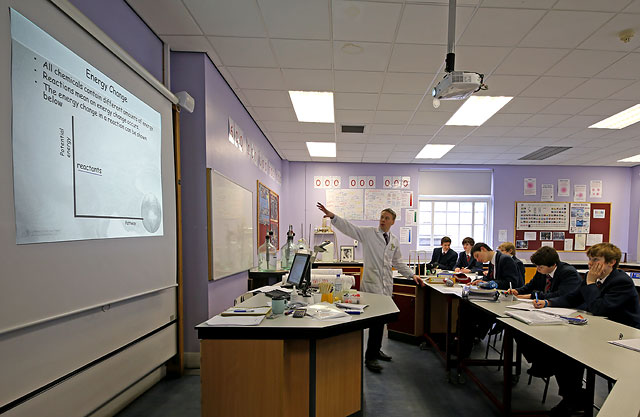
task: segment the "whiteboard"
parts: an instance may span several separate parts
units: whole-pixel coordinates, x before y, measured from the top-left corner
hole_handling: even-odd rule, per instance
[[[253,268],[254,241],[253,218],[253,196],[252,192],[235,183],[216,171],[212,171],[209,167],[207,171],[209,186],[209,245],[210,269],[209,278],[215,280]]]
[[[328,189],[326,192],[326,207],[331,211],[347,220],[363,220],[363,208],[364,204],[363,189]]]

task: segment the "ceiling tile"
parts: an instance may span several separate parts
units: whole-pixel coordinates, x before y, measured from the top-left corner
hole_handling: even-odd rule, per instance
[[[393,124],[372,124],[370,127],[370,134],[394,134],[398,135],[402,134],[404,127],[403,125]]]
[[[633,82],[633,80],[623,80],[601,79],[589,79],[584,83],[578,86],[578,87],[566,94],[566,97],[585,98],[606,98],[616,92],[620,91]]]
[[[477,72],[484,74],[492,73],[495,68],[505,57],[509,52],[511,48],[499,47],[477,46],[456,46],[455,66],[457,70]]]
[[[521,93],[522,96],[531,97],[561,97],[588,79],[584,78],[556,77],[541,77]]]
[[[272,39],[271,41],[279,66],[283,68],[299,68],[322,69],[331,69],[331,61],[332,57],[331,42],[327,41],[313,40],[304,40]]]
[[[205,36],[189,35],[161,35],[160,37],[164,43],[168,44],[172,51],[206,52],[213,48]]]
[[[347,110],[375,110],[378,102],[378,94],[368,93],[334,93],[334,104],[336,109]]]
[[[329,3],[325,1],[309,0],[257,0],[267,28],[270,38],[309,39],[320,39],[329,40],[331,35],[330,30],[331,26],[329,12]]]
[[[440,100],[440,105],[437,109],[433,107],[433,101],[430,94],[422,103],[419,110],[429,112],[442,112],[447,114],[452,115],[460,108],[465,101],[463,100]]]
[[[548,71],[546,74],[547,75],[581,77],[591,77],[603,70],[624,56],[625,52],[583,50],[574,50]]]
[[[405,143],[396,143],[395,147],[394,148],[394,152],[416,152],[420,151],[423,147],[423,143],[413,143],[409,144]]]
[[[283,90],[285,89],[280,69],[264,68],[227,67],[228,69],[240,88],[245,89],[264,89]]]
[[[431,125],[415,124],[411,124],[406,126],[404,133],[406,135],[421,135],[426,136],[435,134],[440,127],[441,126]]]
[[[624,12],[629,13],[640,13],[640,0],[634,0],[628,7],[624,9]]]
[[[368,110],[336,110],[335,113],[336,120],[338,123],[353,124],[369,124],[373,122],[375,112]]]
[[[384,72],[358,71],[334,71],[335,92],[355,92],[378,93],[382,87],[384,76]]]
[[[519,137],[528,138],[533,137],[537,134],[541,132],[546,129],[543,127],[516,127],[506,134],[505,136],[519,138]]]
[[[554,127],[546,130],[538,134],[537,137],[542,138],[554,138],[559,139],[567,137],[583,129],[580,127]]]
[[[476,137],[497,137],[501,136],[511,130],[511,127],[505,126],[488,126],[484,125],[480,126],[472,132],[470,134],[471,136]]]
[[[301,132],[306,133],[335,133],[335,124],[331,123],[319,123],[299,122],[298,124]]]
[[[282,71],[286,89],[298,91],[333,91],[333,82],[332,71],[328,70],[296,69],[283,69]]]
[[[522,122],[520,126],[545,127],[545,128],[553,126],[567,119],[570,116],[564,115],[538,114],[537,114]]]
[[[554,9],[571,10],[609,11],[616,12],[623,9],[629,2],[629,0],[609,0],[605,1],[597,0],[560,0],[554,5]]]
[[[368,138],[366,135],[358,134],[344,134],[338,133],[337,136],[337,142],[339,143],[350,144],[365,144],[368,142]]]
[[[336,140],[334,131],[330,133],[304,133],[300,134],[304,141],[330,142],[335,142]]]
[[[375,123],[388,124],[407,124],[413,112],[409,111],[391,111],[379,110],[375,112]]]
[[[231,36],[258,37],[262,37],[266,35],[265,29],[262,21],[257,3],[253,0],[236,0],[232,1],[222,0],[211,0],[207,1],[197,0],[182,0],[190,12],[206,35]]]
[[[364,143],[344,143],[338,142],[336,146],[338,151],[359,151],[361,152],[365,150],[366,144]]]
[[[299,132],[300,130],[298,122],[284,121],[265,121],[261,123],[263,123],[265,128],[270,132]]]
[[[640,82],[636,82],[627,86],[609,97],[611,99],[632,100],[640,101]]]
[[[387,65],[391,51],[391,44],[383,43],[375,43],[361,42],[353,43],[336,41],[333,46],[334,68],[338,70],[357,70],[380,71],[386,70]]]
[[[384,81],[382,89],[382,93],[396,93],[419,94],[424,94],[429,88],[429,86],[436,75],[435,74],[419,73],[401,73],[387,72]]]
[[[410,122],[413,124],[438,125],[442,125],[448,121],[451,118],[452,114],[447,113],[443,112],[427,111],[420,111],[416,112],[414,116]]]
[[[381,151],[386,152],[388,153],[393,150],[396,145],[392,143],[385,143],[381,144],[377,143],[368,143],[366,146],[365,150],[368,154],[370,152]]]
[[[557,114],[574,115],[587,108],[591,106],[598,101],[594,99],[582,99],[562,98],[558,99],[558,100],[541,110],[540,113],[545,114]]]
[[[488,96],[509,96],[513,97],[518,95],[536,80],[537,76],[525,76],[503,75],[493,75],[484,80],[489,89],[480,91],[477,95]]]
[[[457,44],[461,45],[484,46],[515,46],[522,39],[543,15],[545,11],[539,10],[508,9],[494,8],[480,8],[471,21]]]
[[[522,41],[519,46],[544,47],[551,45],[557,48],[574,48],[599,28],[603,24],[614,15],[610,13],[571,11],[549,11],[535,27]]]
[[[271,139],[277,142],[286,142],[301,141],[303,137],[302,137],[300,133],[296,132],[275,132],[269,134],[269,139]]]
[[[359,163],[363,160],[362,159],[361,157],[352,157],[354,158],[348,157],[342,157],[339,155],[338,154],[336,158],[337,162],[346,162]]]
[[[359,150],[360,151],[337,150],[337,156],[343,157],[358,158],[362,158],[363,154],[363,151]]]
[[[532,115],[527,113],[511,114],[501,114],[500,112],[489,119],[483,126],[503,126],[507,127],[512,126],[517,126],[525,120],[529,118]]]
[[[572,117],[571,117],[556,125],[556,127],[579,127],[586,128],[602,119],[600,116],[589,116],[577,115]],[[588,129],[591,130],[598,130],[596,129]]]
[[[277,67],[276,61],[266,38],[245,38],[223,37],[215,37],[209,36],[208,38],[220,58],[225,66],[262,67]]]
[[[386,163],[388,158],[388,156],[375,156],[369,157],[365,156],[361,159],[363,163]]]
[[[258,119],[264,121],[297,121],[297,119],[292,108],[259,107],[253,107]]]
[[[557,0],[520,0],[516,2],[512,0],[484,0],[482,4],[483,7],[504,7],[515,8],[538,9],[547,9],[554,5]]]
[[[395,94],[381,94],[377,108],[379,110],[415,110],[423,96],[423,95]]]
[[[486,145],[501,146],[505,150],[513,146],[518,145],[524,142],[526,140],[523,138],[519,138],[487,137],[467,137],[462,143],[466,145]]]
[[[541,110],[552,103],[556,99],[550,98],[536,98],[516,97],[513,99],[501,109],[499,113],[535,113]]]
[[[389,71],[398,72],[438,73],[441,67],[444,68],[444,61],[446,53],[446,47],[437,45],[395,44],[389,65]]]
[[[401,10],[402,4],[380,3],[355,1],[333,0],[332,6],[333,20],[333,38],[337,40],[358,41],[387,42],[392,42]]]
[[[634,52],[619,60],[597,75],[598,78],[608,78],[631,79],[637,80],[640,78],[640,74],[638,70],[640,67],[640,53]]]
[[[283,151],[296,150],[307,150],[306,143],[302,141],[296,142],[295,142],[278,141],[277,144],[278,148]]]
[[[245,97],[247,98],[249,105],[260,107],[288,107],[292,105],[288,94],[284,91],[267,90],[246,89],[242,90]]]
[[[447,136],[464,137],[474,131],[478,127],[472,126],[450,126],[444,125],[438,133],[438,137],[443,136]]]
[[[200,35],[202,33],[195,21],[181,2],[177,2],[173,0],[129,0],[128,4],[135,10],[138,15],[143,16],[143,20],[152,28],[155,33],[165,35],[175,34],[176,35]]]
[[[542,74],[546,71],[566,55],[571,50],[565,49],[543,48],[515,48],[509,55],[500,65],[496,70],[494,74],[529,75],[537,75]]]
[[[403,13],[396,41],[397,43],[447,44],[447,39],[448,5],[420,4],[406,4]],[[474,7],[462,7],[458,6],[456,9],[456,38],[458,38],[470,20]]]

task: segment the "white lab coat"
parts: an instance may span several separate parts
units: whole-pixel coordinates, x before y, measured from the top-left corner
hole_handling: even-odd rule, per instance
[[[336,215],[332,220],[332,225],[346,235],[361,242],[363,246],[364,270],[360,286],[361,291],[391,296],[393,287],[392,267],[395,267],[405,278],[412,278],[414,273],[405,263],[401,262],[401,254],[398,238],[389,232],[389,244],[385,243],[383,233],[378,227],[364,226],[356,226]]]

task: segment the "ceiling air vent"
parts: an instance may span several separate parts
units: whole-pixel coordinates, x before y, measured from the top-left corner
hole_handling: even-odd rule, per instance
[[[357,133],[362,134],[364,131],[365,126],[363,125],[341,125],[341,132],[344,133]]]
[[[543,160],[555,155],[572,148],[570,147],[546,146],[539,149],[518,159],[521,160]]]

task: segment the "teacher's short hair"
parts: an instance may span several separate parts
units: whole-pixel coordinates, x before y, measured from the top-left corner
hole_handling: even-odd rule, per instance
[[[396,220],[396,214],[394,210],[390,208],[386,208],[381,211],[381,212],[385,212],[389,213],[394,221]]]

